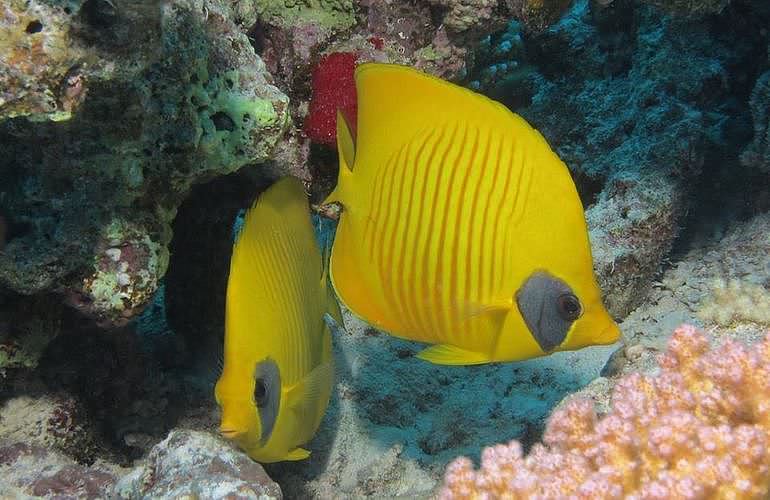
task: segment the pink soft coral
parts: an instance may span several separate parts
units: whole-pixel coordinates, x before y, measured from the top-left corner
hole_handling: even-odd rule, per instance
[[[682,499],[729,498],[767,498],[770,488],[770,333],[753,351],[733,341],[711,350],[704,335],[691,326],[684,325],[674,332],[666,352],[660,359],[660,373],[656,376],[632,374],[621,379],[614,388],[612,410],[600,419],[589,401],[577,399],[568,402],[550,417],[543,439],[525,458],[517,441],[483,450],[481,468],[475,471],[471,461],[463,457],[449,465],[440,499],[465,498]]]

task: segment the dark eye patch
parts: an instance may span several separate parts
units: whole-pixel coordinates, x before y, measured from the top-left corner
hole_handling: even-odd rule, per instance
[[[532,274],[516,294],[516,302],[526,324],[533,336],[544,352],[550,352],[563,342],[572,324],[582,313],[582,306],[579,300],[572,290],[566,283],[544,271],[539,271]]]
[[[267,389],[264,380],[258,377],[255,381],[254,399],[257,407],[261,408],[264,407],[267,400]]]
[[[273,430],[280,406],[281,382],[279,369],[274,360],[268,358],[256,365],[254,376],[255,378],[254,401],[259,410],[258,414],[261,422],[262,431],[261,440],[262,444],[266,443],[270,436]]]

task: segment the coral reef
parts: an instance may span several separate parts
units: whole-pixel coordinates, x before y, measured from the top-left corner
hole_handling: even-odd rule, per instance
[[[240,452],[208,433],[188,430],[175,430],[164,440],[152,449],[144,463],[120,479],[115,488],[115,495],[119,498],[176,498],[185,497],[282,499],[281,488],[267,476],[262,467]]]
[[[82,101],[65,116],[58,115],[56,120],[31,119],[39,113],[32,99],[62,101],[58,93],[53,97],[47,74],[30,83],[28,58],[2,58],[10,74],[24,74],[18,85],[36,92],[8,86],[4,100],[15,105],[0,124],[0,151],[7,160],[0,165],[0,176],[4,178],[0,208],[8,227],[0,263],[0,286],[21,294],[57,291],[84,312],[108,324],[121,324],[137,314],[152,296],[167,268],[170,227],[176,208],[192,185],[236,170],[247,164],[267,161],[288,126],[288,98],[278,90],[248,40],[228,18],[226,10],[203,0],[181,0],[157,4],[121,2],[110,24],[103,18],[110,13],[93,7],[106,2],[73,2],[66,7],[46,7],[46,2],[29,2],[22,13],[5,13],[17,32],[26,17],[37,16],[43,25],[39,31],[9,40],[9,51],[30,46],[45,53],[29,55],[57,79],[78,86]],[[44,64],[60,55],[44,52],[51,49],[78,57],[80,45],[88,47],[86,61]],[[66,79],[58,67],[66,64]]]
[[[770,398],[770,335],[753,350],[732,341],[711,350],[705,336],[693,327],[684,325],[674,332],[667,352],[660,359],[661,370],[657,376],[631,375],[620,380],[614,387],[611,412],[599,418],[589,401],[575,399],[567,403],[549,418],[542,444],[535,445],[525,458],[518,442],[488,448],[483,452],[481,470],[474,471],[472,461],[461,457],[448,467],[441,498],[468,498],[506,494],[525,497],[556,498],[573,495],[579,498],[616,498],[620,496],[638,498],[761,498],[770,492],[770,415],[767,403]]]
[[[512,17],[520,21],[528,30],[537,32],[543,30],[560,18],[569,7],[571,3],[570,0],[505,0],[508,6]]]
[[[497,100],[503,100],[513,107],[528,103],[531,96],[532,88],[532,81],[537,74],[535,68],[527,63],[525,44],[523,40],[520,23],[516,21],[510,21],[504,31],[483,38],[477,50],[474,65],[466,78],[469,87]]]
[[[727,72],[734,65],[756,66],[756,46],[750,34],[729,33],[730,43],[713,34],[708,23],[695,23],[662,16],[650,6],[626,4],[596,16],[586,0],[580,0],[564,19],[539,36],[525,42],[527,62],[538,68],[531,103],[518,109],[550,142],[574,174],[585,203],[598,276],[612,314],[621,318],[640,303],[684,222],[681,216],[698,200],[689,197],[688,186],[701,176],[709,176],[729,162],[737,162],[736,143],[726,144],[737,109],[731,105],[733,92],[742,92],[746,84]],[[607,34],[608,26],[615,24],[634,26],[633,31]],[[730,27],[715,21],[715,28],[729,31]]]
[[[293,26],[298,24],[311,25],[330,32],[343,31],[352,27],[356,23],[355,10],[356,3],[352,0],[302,0],[298,2],[288,1],[262,0],[255,0],[256,12],[261,21],[271,25],[284,26]]]
[[[444,78],[454,79],[463,77],[470,51],[482,37],[504,27],[511,16],[518,17],[527,29],[539,31],[557,20],[569,4],[563,0],[532,1],[528,0],[432,0],[428,2],[399,1],[362,1],[355,14],[349,2],[304,2],[284,4],[280,2],[257,2],[257,26],[252,32],[271,73],[288,88],[292,89],[293,115],[297,123],[303,122],[306,114],[305,101],[310,99],[311,91],[322,94],[325,83],[317,72],[310,85],[310,76],[316,67],[331,67],[328,55],[336,53],[354,54],[360,62],[375,60],[409,64]],[[319,139],[316,133],[317,107],[311,100],[309,136]]]

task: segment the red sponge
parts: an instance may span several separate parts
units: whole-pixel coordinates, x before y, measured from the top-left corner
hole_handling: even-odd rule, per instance
[[[314,142],[334,147],[336,143],[336,113],[338,108],[346,120],[354,137],[356,128],[357,105],[355,84],[353,76],[358,55],[354,53],[344,52],[339,52],[326,55],[319,62],[312,75],[312,94],[309,106],[309,113],[304,125],[305,134]]]

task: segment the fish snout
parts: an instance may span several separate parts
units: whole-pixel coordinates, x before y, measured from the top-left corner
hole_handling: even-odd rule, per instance
[[[621,337],[621,332],[618,325],[614,320],[610,319],[608,325],[604,328],[596,339],[596,343],[602,345],[607,345],[612,344],[618,341]]]

